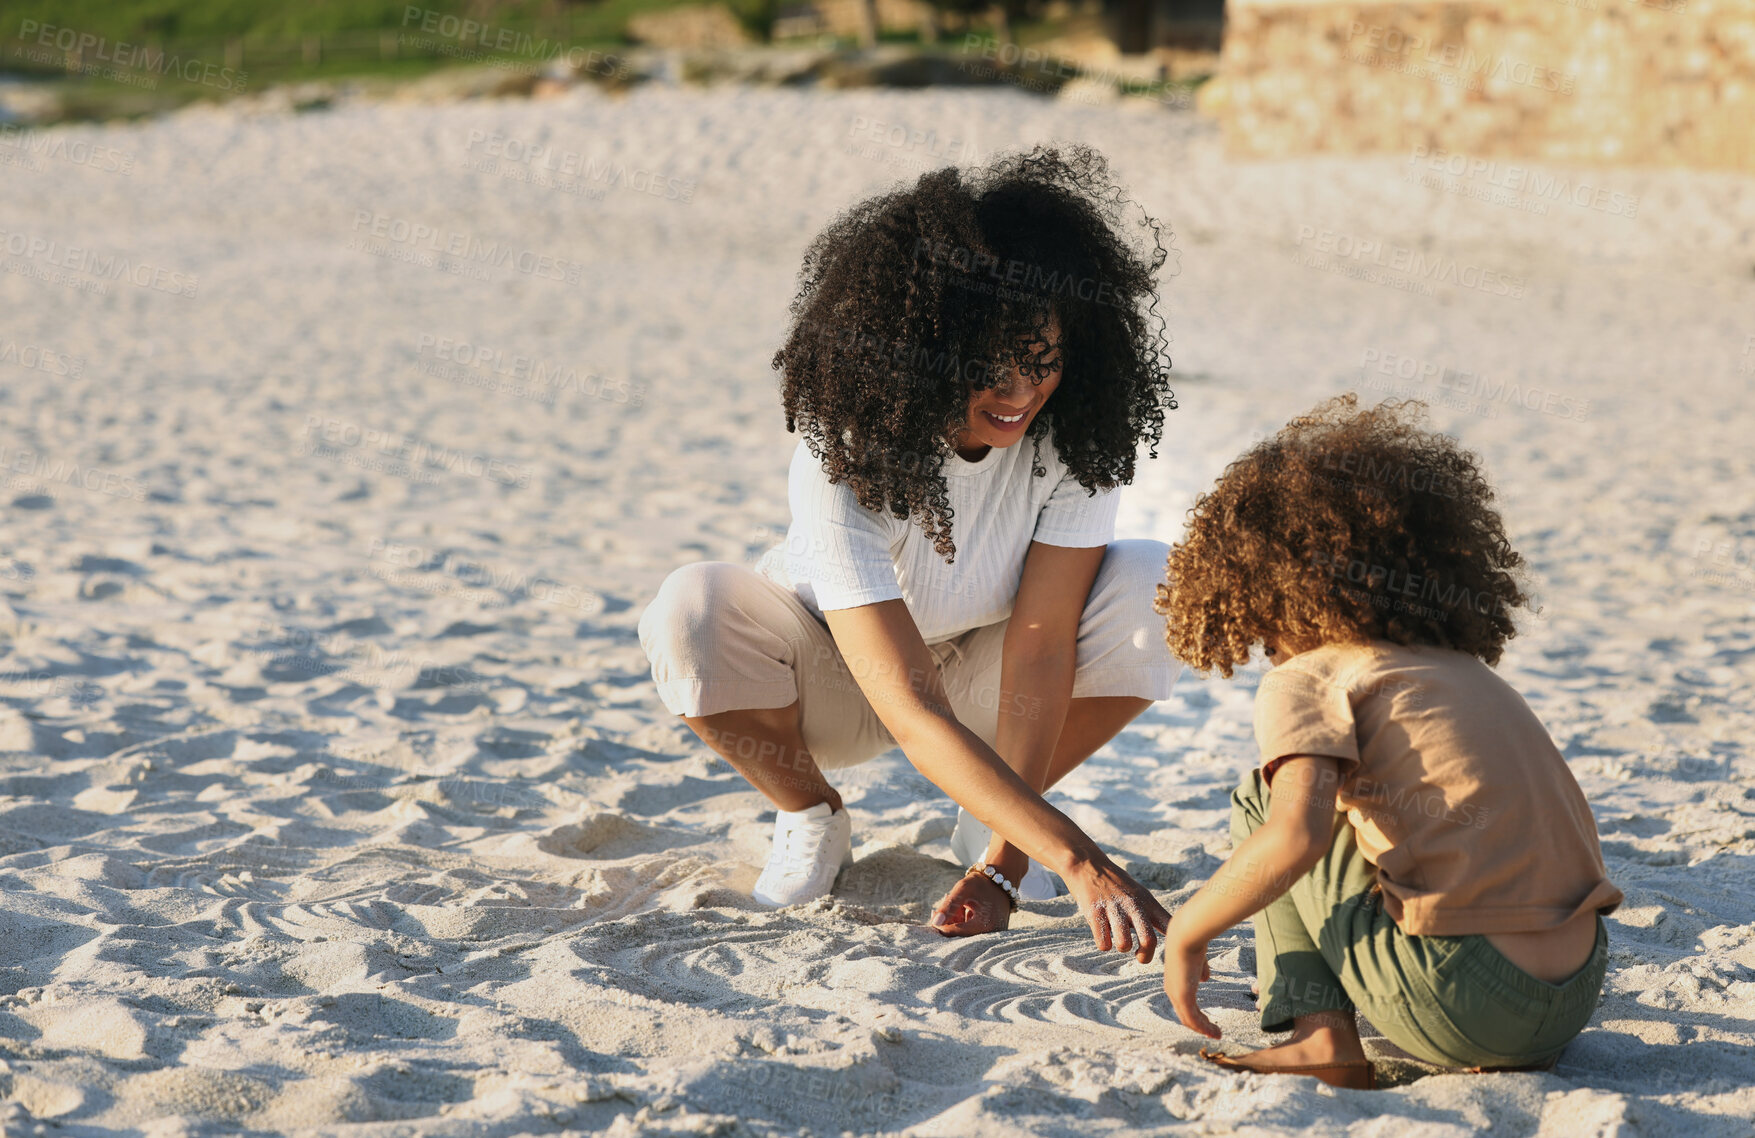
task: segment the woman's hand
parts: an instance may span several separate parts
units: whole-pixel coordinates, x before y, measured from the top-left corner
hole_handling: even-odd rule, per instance
[[[1186,943],[1173,932],[1166,940],[1164,987],[1173,1009],[1184,1026],[1210,1038],[1220,1038],[1220,1031],[1199,1008],[1197,998],[1198,985],[1210,979],[1210,969],[1207,958],[1208,946],[1206,942]]]
[[[935,906],[929,924],[945,936],[967,936],[1001,930],[1008,927],[1011,908],[1009,899],[1002,888],[984,875],[965,874]]]
[[[1104,855],[1096,853],[1094,857],[1062,876],[1086,916],[1098,951],[1133,952],[1140,963],[1149,963],[1155,952],[1159,937],[1170,925],[1170,915],[1148,890],[1130,877]]]

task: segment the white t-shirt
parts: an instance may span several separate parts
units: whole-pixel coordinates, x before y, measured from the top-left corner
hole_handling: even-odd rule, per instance
[[[1059,460],[1050,436],[1043,439],[1041,455],[1046,477],[1032,476],[1033,441],[1027,437],[1008,448],[993,448],[977,463],[952,453],[944,463],[956,561],[948,566],[916,521],[862,508],[848,483],[832,484],[804,442],[797,446],[789,471],[789,497],[792,519],[785,541],[764,555],[759,570],[782,584],[790,585],[814,614],[901,598],[929,645],[1010,616],[1031,541],[1079,549],[1113,542],[1120,487],[1090,495]]]

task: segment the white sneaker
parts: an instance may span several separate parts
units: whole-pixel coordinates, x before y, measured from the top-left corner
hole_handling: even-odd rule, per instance
[[[952,853],[965,868],[975,864],[984,858],[992,833],[991,829],[959,807],[956,825],[951,838]],[[1032,858],[1021,881],[1017,882],[1020,896],[1025,901],[1050,900],[1059,895],[1056,877]]]
[[[850,818],[845,809],[834,812],[826,801],[799,812],[777,811],[772,854],[752,893],[754,899],[765,904],[783,906],[817,899],[829,893],[840,870],[852,862]]]

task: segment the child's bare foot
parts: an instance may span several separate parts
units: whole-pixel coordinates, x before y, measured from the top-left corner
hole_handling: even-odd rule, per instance
[[[1264,1070],[1275,1067],[1290,1067],[1325,1064],[1363,1062],[1366,1057],[1353,1017],[1350,1013],[1331,1011],[1296,1017],[1291,1038],[1284,1043],[1251,1052],[1246,1058],[1251,1067]]]
[[[1336,1087],[1371,1090],[1376,1086],[1373,1069],[1366,1058],[1351,1015],[1338,1012],[1326,1012],[1295,1018],[1292,1039],[1285,1043],[1239,1056],[1212,1054],[1203,1049],[1200,1054],[1223,1068],[1264,1074],[1281,1073],[1311,1076]]]

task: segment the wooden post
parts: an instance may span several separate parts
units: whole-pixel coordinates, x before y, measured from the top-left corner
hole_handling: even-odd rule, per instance
[[[989,9],[989,17],[994,27],[996,38],[1001,44],[1009,46],[1014,44],[1012,25],[1006,5],[1002,2],[992,4]]]
[[[303,59],[306,64],[317,64],[321,62],[321,34],[316,35],[308,35],[303,38]]]
[[[919,35],[922,42],[928,44],[936,44],[939,39],[939,22],[938,9],[931,3],[920,3]]]
[[[227,66],[235,70],[242,70],[244,65],[244,49],[242,37],[234,37],[227,41],[225,52]]]
[[[1124,54],[1138,54],[1151,49],[1152,8],[1155,0],[1101,0],[1106,31],[1119,51]]]

